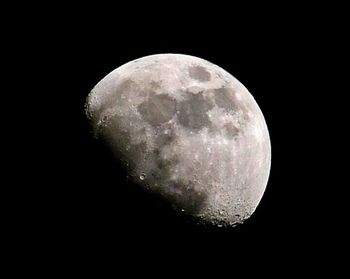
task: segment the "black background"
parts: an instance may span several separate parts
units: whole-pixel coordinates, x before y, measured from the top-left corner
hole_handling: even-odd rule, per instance
[[[55,260],[46,260],[58,270],[71,267],[87,271],[85,264],[93,266],[100,262],[109,269],[157,273],[164,267],[174,271],[189,267],[194,272],[220,271],[249,274],[257,269],[263,271],[268,268],[277,273],[278,268],[290,272],[298,272],[305,267],[312,269],[310,258],[319,259],[329,244],[328,238],[335,228],[324,225],[334,213],[325,208],[321,198],[327,178],[320,177],[322,159],[319,141],[315,141],[314,135],[326,136],[324,116],[318,114],[319,104],[327,92],[317,88],[324,78],[317,70],[325,64],[324,47],[329,38],[322,17],[314,18],[315,12],[305,8],[281,8],[275,13],[275,7],[265,7],[266,11],[218,5],[214,3],[204,9],[182,5],[134,7],[115,6],[54,8],[22,27],[24,31],[19,40],[27,45],[19,54],[25,57],[30,83],[35,89],[34,99],[38,108],[30,112],[37,125],[30,127],[30,134],[43,134],[37,139],[33,139],[28,174],[35,177],[36,185],[23,191],[30,199],[27,209],[20,213],[26,232],[23,243],[31,245],[27,255],[36,252]],[[245,85],[252,94],[263,112],[270,132],[272,151],[271,173],[265,194],[255,213],[242,225],[230,229],[206,228],[193,226],[159,205],[154,199],[124,182],[123,174],[115,160],[104,146],[93,138],[84,113],[84,103],[89,92],[105,75],[130,60],[157,53],[179,53],[198,56],[222,67]]]

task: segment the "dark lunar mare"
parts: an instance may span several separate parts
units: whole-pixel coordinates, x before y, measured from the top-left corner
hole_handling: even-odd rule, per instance
[[[211,109],[213,108],[213,104],[205,100],[202,92],[195,94],[188,92],[187,95],[188,95],[187,99],[177,104],[178,115],[177,116],[180,124],[186,128],[192,130],[197,131],[205,127],[208,127],[212,124],[207,113]]]
[[[175,113],[175,100],[166,94],[156,94],[152,91],[149,98],[138,106],[138,111],[142,116],[144,120],[154,127],[156,127],[162,124],[168,122],[172,118]]]

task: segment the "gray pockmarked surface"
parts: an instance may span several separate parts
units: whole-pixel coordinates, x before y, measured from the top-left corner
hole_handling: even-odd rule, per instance
[[[96,137],[104,139],[127,170],[133,181],[150,191],[158,194],[182,214],[187,214],[202,222],[222,226],[229,226],[241,223],[253,213],[261,200],[266,186],[270,170],[271,152],[269,135],[263,115],[253,97],[238,80],[221,68],[205,60],[193,56],[174,54],[160,54],[141,58],[123,65],[110,73],[95,86],[87,98],[86,113],[92,125]]]

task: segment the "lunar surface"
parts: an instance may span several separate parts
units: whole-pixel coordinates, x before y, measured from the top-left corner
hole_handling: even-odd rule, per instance
[[[271,153],[269,134],[263,115],[253,97],[239,81],[223,69],[205,60],[192,56],[176,54],[160,54],[148,56],[129,62],[114,70],[100,81],[89,94],[86,104],[86,113],[92,125],[95,136],[107,142],[111,150],[126,169],[129,176],[135,183],[169,203],[176,211],[202,223],[218,226],[233,226],[244,221],[252,215],[261,200],[267,184],[270,169]]]

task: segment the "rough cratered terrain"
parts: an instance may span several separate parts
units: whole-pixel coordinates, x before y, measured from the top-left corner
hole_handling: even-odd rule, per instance
[[[218,66],[196,57],[174,54],[161,54],[146,57],[130,62],[116,69],[99,82],[88,96],[86,110],[96,136],[107,141],[115,155],[123,164],[134,181],[142,187],[158,194],[180,212],[196,218],[198,221],[220,225],[233,225],[242,222],[252,214],[261,200],[266,186],[270,168],[270,142],[267,128],[262,113],[253,98],[244,86],[232,76]]]

